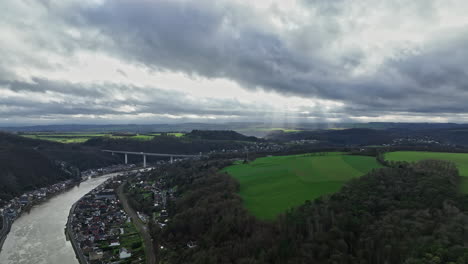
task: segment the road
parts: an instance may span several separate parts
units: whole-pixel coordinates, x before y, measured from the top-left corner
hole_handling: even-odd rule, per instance
[[[123,206],[125,211],[131,218],[136,227],[142,236],[144,241],[147,264],[157,264],[155,251],[153,247],[152,239],[149,233],[148,227],[141,221],[137,214],[129,205],[128,200],[126,196],[123,191],[123,189],[126,183],[124,183],[117,188],[117,194]]]

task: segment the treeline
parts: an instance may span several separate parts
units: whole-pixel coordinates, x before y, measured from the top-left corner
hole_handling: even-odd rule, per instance
[[[94,138],[83,144],[66,144],[23,137],[9,133],[0,132],[0,198],[8,199],[25,191],[38,187],[46,186],[67,178],[57,167],[56,162],[63,162],[76,167],[81,171],[94,168],[100,168],[123,162],[123,157],[118,155],[113,156],[100,150],[109,149],[137,151],[188,154],[195,154],[217,150],[242,149],[246,143],[230,140],[208,140],[196,138],[183,139],[172,136],[159,136],[150,141],[143,141],[128,139]],[[217,135],[221,138],[237,137],[249,138],[239,134],[234,134],[228,131],[211,132],[207,134],[198,130],[194,135],[206,136]],[[128,156],[130,162],[141,162],[141,157]]]
[[[454,128],[449,126],[445,128],[438,128],[430,126],[416,126],[413,128],[406,128],[402,127],[398,128],[375,129],[365,128],[354,128],[338,130],[322,130],[306,131],[290,132],[286,133],[281,131],[275,131],[265,137],[270,140],[282,141],[301,140],[317,140],[330,146],[356,146],[379,145],[395,143],[394,140],[398,140],[398,145],[412,147],[424,146],[427,147],[446,145],[445,148],[466,148],[468,145],[468,127],[461,127]]]
[[[281,141],[302,140],[317,140],[329,146],[352,146],[388,144],[398,135],[393,132],[386,130],[379,130],[363,128],[350,128],[352,129],[334,130],[325,130],[305,131],[282,133],[284,132],[276,132],[267,136],[268,139]]]
[[[187,162],[181,166],[170,168],[165,168],[152,175],[164,175],[167,187],[178,186],[178,193],[181,197],[168,205],[168,211],[171,219],[166,227],[162,229],[156,224],[151,225],[151,234],[156,241],[160,241],[169,250],[159,250],[160,263],[258,263],[259,258],[265,263],[273,263],[272,254],[272,247],[275,242],[275,232],[272,224],[260,222],[243,208],[241,199],[237,194],[240,185],[231,177],[223,173],[219,173],[219,168],[229,164],[224,161],[207,162],[200,161],[198,162]],[[186,244],[192,241],[197,244],[195,248],[189,248]]]
[[[307,203],[296,210],[289,212],[279,220],[281,236],[280,241],[287,247],[282,249],[286,254],[287,263],[354,263],[466,263],[468,251],[464,246],[468,239],[465,233],[468,216],[464,211],[466,207],[457,192],[458,172],[454,164],[442,161],[423,161],[400,168],[387,168],[376,170],[348,184],[339,192],[329,198]]]
[[[65,144],[43,140],[27,138],[8,133],[0,132],[0,146],[4,148],[8,147],[11,148],[19,148],[32,150],[36,151],[52,161],[63,161],[76,167],[82,170],[109,166],[115,164],[122,163],[117,156],[112,156],[107,153],[103,153],[100,149],[80,144]]]
[[[112,149],[160,153],[183,154],[197,154],[200,152],[206,153],[214,150],[215,151],[237,149],[243,149],[246,144],[250,144],[252,143],[233,140],[208,140],[203,137],[193,136],[203,132],[195,132],[195,135],[188,134],[183,137],[165,136],[163,135],[154,137],[152,140],[144,141],[129,139],[117,139],[102,137],[91,139],[84,143],[84,145],[104,149]],[[224,137],[221,135],[215,138]],[[220,134],[215,131],[214,134]]]
[[[468,204],[468,198],[459,194],[457,190],[459,178],[455,165],[447,162],[429,160],[393,168],[377,169],[362,177],[351,181],[336,194],[313,201],[308,201],[303,205],[286,213],[273,222],[262,222],[250,215],[242,206],[242,201],[237,194],[239,187],[238,183],[227,175],[218,172],[225,162],[189,162],[175,168],[166,168],[152,175],[156,179],[163,177],[166,181],[167,187],[178,186],[179,198],[169,206],[170,221],[167,227],[161,229],[156,225],[151,225],[151,233],[155,240],[161,242],[166,248],[158,252],[162,261],[169,263],[358,263],[386,264],[447,263],[468,263]],[[197,245],[194,249],[186,246],[191,240]]]
[[[90,168],[104,167],[120,162],[116,157],[102,152],[98,149],[88,147],[75,144],[69,145],[46,141],[27,138],[7,133],[0,132],[0,200],[7,200],[24,192],[51,185],[58,182],[78,176],[77,168],[83,170]]]
[[[225,140],[246,141],[259,141],[261,140],[257,138],[252,136],[246,136],[234,131],[230,130],[192,130],[191,132],[186,134],[185,137],[196,139],[215,140]]]

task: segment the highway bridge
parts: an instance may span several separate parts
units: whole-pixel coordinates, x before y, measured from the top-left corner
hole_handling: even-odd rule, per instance
[[[111,150],[101,150],[104,152],[108,152],[112,154],[112,155],[117,154],[124,154],[125,158],[125,164],[129,163],[128,162],[128,155],[139,155],[143,156],[143,166],[146,167],[146,157],[148,156],[169,157],[170,157],[170,161],[172,165],[174,158],[198,158],[202,157],[201,153],[198,155],[194,155],[174,154],[168,154],[156,153],[136,152],[127,151]]]

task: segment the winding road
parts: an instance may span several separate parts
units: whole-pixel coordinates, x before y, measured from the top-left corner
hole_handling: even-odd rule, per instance
[[[153,247],[152,239],[149,232],[148,228],[140,219],[137,214],[130,206],[127,198],[123,191],[123,189],[126,183],[124,183],[117,188],[117,194],[123,206],[125,211],[131,218],[136,227],[143,238],[145,246],[146,260],[146,264],[157,264],[155,251]]]

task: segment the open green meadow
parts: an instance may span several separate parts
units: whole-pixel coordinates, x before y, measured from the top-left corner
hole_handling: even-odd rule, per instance
[[[46,140],[51,141],[63,143],[82,143],[87,141],[88,139],[96,137],[101,137],[107,135],[105,134],[100,134],[78,133],[59,133],[61,134],[55,133],[32,133],[30,134],[21,134],[21,136],[34,139]]]
[[[63,133],[56,133],[38,132],[36,133],[19,134],[22,136],[29,138],[58,142],[67,144],[68,143],[82,143],[92,138],[101,137],[106,137],[110,138],[119,139],[125,138],[137,140],[152,140],[156,136],[160,136],[162,133],[141,134],[131,135],[123,135],[108,133],[81,133],[77,132]],[[177,137],[181,137],[185,135],[184,133],[164,133],[164,134]]]
[[[170,136],[181,137],[185,136],[185,133],[175,132],[171,132],[167,133],[153,133],[148,135],[155,136],[159,136],[163,134]]]
[[[401,161],[414,162],[428,159],[445,160],[454,162],[459,169],[459,173],[462,178],[460,185],[460,190],[464,193],[468,193],[468,153],[455,153],[435,152],[413,151],[398,151],[396,152],[390,152],[385,154],[385,159],[391,161]]]
[[[308,200],[312,200],[326,194],[336,192],[349,180],[363,175],[372,169],[381,167],[373,157],[349,155],[345,153],[328,153],[269,157],[260,158],[248,164],[236,164],[223,169],[240,182],[240,194],[247,209],[260,219],[273,219],[279,214]]]

